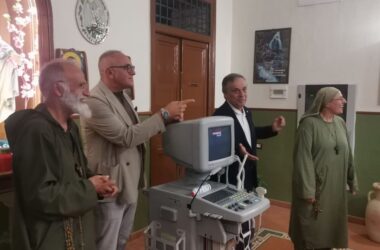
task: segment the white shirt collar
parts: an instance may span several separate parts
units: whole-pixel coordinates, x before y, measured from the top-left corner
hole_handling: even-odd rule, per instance
[[[240,115],[245,115],[243,116],[247,115],[245,113],[244,107],[242,112],[241,110],[240,110],[236,108],[231,104],[228,102],[227,102],[235,113],[235,114]]]
[[[243,110],[240,110],[236,108],[229,103],[228,103],[234,112],[236,117],[242,128],[245,136],[249,145],[251,146],[252,142],[251,141],[251,134],[249,125],[248,120],[245,109],[243,107]]]

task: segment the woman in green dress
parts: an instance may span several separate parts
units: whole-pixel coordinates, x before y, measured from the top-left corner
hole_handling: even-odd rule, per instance
[[[292,202],[289,234],[296,250],[317,249],[348,248],[347,209],[347,183],[350,191],[353,195],[357,191],[357,186],[352,154],[348,139],[346,126],[344,120],[338,115],[343,113],[343,109],[346,101],[338,89],[331,87],[326,87],[319,90],[309,111],[302,117],[298,128],[294,152],[294,162],[292,192]]]

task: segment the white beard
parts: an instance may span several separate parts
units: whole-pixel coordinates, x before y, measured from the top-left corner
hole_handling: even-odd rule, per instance
[[[67,90],[66,89],[62,97],[61,98],[62,102],[68,107],[75,113],[77,113],[81,116],[86,119],[91,118],[92,114],[92,113],[88,105],[80,100],[80,98],[74,95]]]

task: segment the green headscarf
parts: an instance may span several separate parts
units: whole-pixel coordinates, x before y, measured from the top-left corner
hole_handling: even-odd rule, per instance
[[[305,118],[310,116],[319,115],[319,114],[326,105],[333,100],[340,91],[339,89],[332,87],[325,87],[320,89],[317,93],[315,98],[311,106],[307,112],[302,116],[301,120]]]

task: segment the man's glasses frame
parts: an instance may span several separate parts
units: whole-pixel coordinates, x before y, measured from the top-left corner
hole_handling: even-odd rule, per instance
[[[135,66],[131,64],[128,64],[124,65],[118,65],[110,66],[109,69],[112,68],[119,68],[125,70],[130,73],[134,73],[135,71]]]

